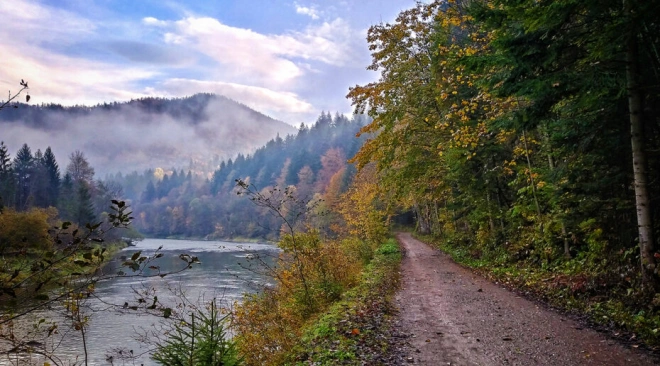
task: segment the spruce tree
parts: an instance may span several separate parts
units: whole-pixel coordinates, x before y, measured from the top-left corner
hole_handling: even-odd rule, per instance
[[[47,171],[44,162],[44,154],[38,149],[33,158],[33,163],[32,176],[30,180],[30,197],[28,207],[49,207],[49,180]]]
[[[17,153],[13,163],[13,169],[17,187],[16,188],[16,196],[15,207],[19,210],[23,210],[27,208],[28,200],[30,193],[30,181],[33,171],[34,160],[30,148],[25,143]]]
[[[15,187],[11,159],[7,146],[1,140],[0,145],[0,211],[3,206],[14,206]]]
[[[74,221],[75,217],[75,213],[77,205],[77,196],[75,195],[74,184],[73,180],[70,174],[67,173],[62,180],[58,202],[57,208],[62,219],[68,221]]]
[[[76,193],[77,199],[77,205],[75,213],[75,221],[80,227],[88,223],[93,224],[96,217],[94,212],[94,208],[90,186],[82,181],[81,183],[77,184],[77,189]]]
[[[45,168],[47,173],[48,185],[48,193],[47,206],[56,206],[59,199],[60,181],[60,172],[58,164],[52,151],[49,146],[44,153],[43,160],[43,164]]]

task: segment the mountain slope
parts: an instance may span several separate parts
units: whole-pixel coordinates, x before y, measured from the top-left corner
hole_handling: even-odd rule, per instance
[[[263,145],[278,134],[283,136],[295,133],[296,129],[292,126],[264,115],[226,97],[210,94],[197,94],[190,97],[177,99],[145,98],[124,103],[103,104],[91,107],[84,106],[64,107],[60,105],[21,106],[15,109],[9,109],[0,114],[0,140],[4,140],[11,150],[17,150],[24,142],[35,149],[51,146],[58,159],[64,161],[69,154],[76,150],[84,151],[90,162],[101,173],[138,170],[159,167],[181,167],[190,168],[191,163],[198,169],[212,171],[214,163],[241,153],[247,153]]]

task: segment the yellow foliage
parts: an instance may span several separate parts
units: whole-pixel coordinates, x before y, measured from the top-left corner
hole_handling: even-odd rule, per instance
[[[5,209],[0,215],[0,250],[5,251],[31,248],[42,249],[50,249],[53,245],[53,241],[48,231],[57,216],[57,210],[53,208],[44,209],[40,208],[35,208],[25,212],[17,212],[11,209]]]
[[[235,307],[233,327],[236,332],[235,339],[240,351],[244,356],[246,365],[282,365],[286,353],[295,345],[301,335],[303,325],[314,318],[314,316],[340,297],[343,290],[352,287],[357,283],[362,267],[359,256],[355,255],[355,245],[351,242],[322,242],[317,232],[312,231],[305,233],[284,234],[279,244],[283,251],[277,264],[273,269],[275,287],[267,289],[260,294],[246,296],[243,303]]]
[[[386,210],[379,208],[377,199],[380,193],[380,189],[377,183],[378,179],[375,165],[371,164],[362,168],[355,177],[348,191],[343,195],[339,205],[339,211],[343,218],[346,224],[346,234],[356,237],[371,244],[376,245],[383,242],[388,232],[388,215]]]

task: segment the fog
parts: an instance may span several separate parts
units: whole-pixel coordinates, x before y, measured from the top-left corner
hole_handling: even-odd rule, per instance
[[[200,94],[188,98],[169,100],[149,98],[122,104],[101,105],[95,107],[25,106],[0,112],[0,140],[4,141],[13,157],[24,142],[34,151],[51,147],[61,167],[67,166],[69,154],[76,150],[82,150],[98,174],[139,171],[149,168],[189,168],[191,161],[199,168],[213,168],[209,163],[215,159],[227,159],[239,153],[248,153],[261,146],[279,133],[283,137],[296,131],[291,125],[270,118],[226,98],[204,94]]]

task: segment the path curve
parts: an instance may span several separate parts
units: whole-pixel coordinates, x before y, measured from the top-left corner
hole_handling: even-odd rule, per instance
[[[411,364],[434,365],[547,365],[629,365],[642,366],[659,364],[657,360],[639,350],[626,347],[607,337],[561,314],[549,310],[537,303],[524,299],[456,264],[445,254],[415,239],[408,233],[401,233],[396,236],[405,252],[401,268],[402,276],[401,289],[395,298],[400,312],[398,323],[402,331],[409,335],[409,351],[408,360]]]

